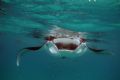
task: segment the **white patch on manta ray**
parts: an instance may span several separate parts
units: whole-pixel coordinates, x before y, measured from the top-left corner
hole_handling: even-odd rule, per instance
[[[76,38],[73,39],[69,38],[58,38],[52,41],[50,41],[46,44],[48,44],[49,51],[50,51],[52,55],[57,56],[61,56],[70,57],[74,57],[72,56],[76,57],[74,56],[79,56],[83,55],[86,50],[86,46],[84,45],[87,43],[81,43],[80,45],[80,41],[78,37],[78,39]],[[67,44],[75,44],[77,46],[76,49],[71,50],[63,48],[64,49],[58,49],[57,45],[56,44],[59,43],[63,43],[64,45]]]

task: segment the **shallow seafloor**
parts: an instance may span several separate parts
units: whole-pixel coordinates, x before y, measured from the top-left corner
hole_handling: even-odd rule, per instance
[[[94,0],[89,1],[87,0],[0,0],[0,80],[120,80],[120,56],[119,49],[120,42],[119,44],[120,38],[119,36],[120,32],[120,0],[96,0],[96,2],[94,2]],[[16,66],[16,55],[18,51],[22,48],[30,46],[39,45],[43,42],[43,39],[41,39],[41,34],[45,34],[54,26],[52,25],[56,25],[62,28],[67,29],[74,31],[81,32],[92,32],[96,33],[98,32],[103,33],[99,36],[92,36],[106,41],[102,43],[98,43],[97,46],[101,45],[100,44],[114,54],[112,55],[97,55],[89,51],[87,51],[84,55],[77,58],[71,59],[66,59],[64,60],[60,58],[54,57],[49,55],[50,51],[43,49],[36,52],[31,52],[23,57],[22,58],[21,62],[19,67]]]

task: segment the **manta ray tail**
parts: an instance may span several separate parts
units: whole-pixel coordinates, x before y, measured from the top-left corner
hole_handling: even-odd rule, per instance
[[[20,50],[17,55],[17,61],[16,62],[17,66],[19,66],[21,57],[22,56],[25,54],[26,54],[27,51],[36,51],[42,48],[46,43],[46,41],[43,45],[34,47],[27,47]]]

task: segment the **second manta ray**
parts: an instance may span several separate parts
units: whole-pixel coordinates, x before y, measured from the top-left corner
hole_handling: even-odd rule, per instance
[[[49,50],[52,55],[58,56],[62,58],[63,59],[70,57],[80,56],[81,55],[85,53],[86,52],[86,48],[87,49],[97,54],[111,54],[105,51],[107,50],[96,48],[95,48],[88,46],[88,43],[93,42],[99,42],[99,40],[97,39],[88,39],[88,38],[84,36],[84,34],[86,35],[90,33],[84,32],[76,32],[64,29],[57,27],[55,27],[49,31],[49,33],[44,36],[44,39],[45,41],[41,46],[27,47],[20,50],[17,55],[17,66],[19,66],[20,59],[23,54],[25,54],[25,51],[36,51],[40,49],[44,46],[47,46],[48,49],[46,50]],[[94,33],[92,34],[96,34],[96,35],[98,34]]]

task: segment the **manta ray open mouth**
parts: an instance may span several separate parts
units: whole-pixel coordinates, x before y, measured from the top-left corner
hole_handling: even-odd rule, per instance
[[[81,42],[77,39],[69,38],[56,38],[58,39],[54,39],[54,41],[53,41],[58,49],[59,50],[72,50],[72,51],[76,49],[80,43]]]

